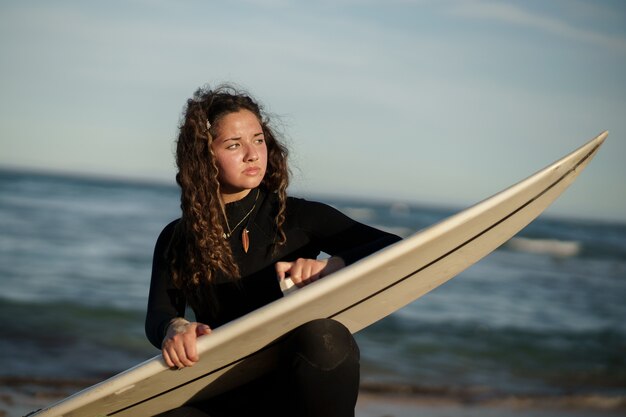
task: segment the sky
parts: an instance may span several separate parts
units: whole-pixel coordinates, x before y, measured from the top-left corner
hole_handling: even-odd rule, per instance
[[[198,87],[229,82],[246,89],[264,105],[290,148],[292,194],[342,196],[461,208],[473,205],[548,165],[606,129],[610,134],[602,149],[583,174],[549,210],[550,214],[577,218],[626,221],[626,53],[626,4],[622,1],[551,0],[547,1],[347,0],[300,1],[268,0],[200,1],[133,0],[97,2],[0,0],[0,167],[174,183],[174,143],[184,103]]]

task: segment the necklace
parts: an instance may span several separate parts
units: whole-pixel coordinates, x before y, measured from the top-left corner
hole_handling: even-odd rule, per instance
[[[255,197],[254,203],[252,207],[235,226],[231,229],[228,221],[227,216],[225,216],[226,224],[228,231],[223,233],[223,238],[227,239],[231,237],[233,232],[248,218],[255,208],[259,195],[259,189],[257,189],[257,193]],[[248,235],[249,231],[245,226],[242,232],[242,243],[244,251],[247,253],[249,246],[249,239]]]

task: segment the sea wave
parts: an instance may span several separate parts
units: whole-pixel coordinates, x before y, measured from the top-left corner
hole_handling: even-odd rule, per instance
[[[547,255],[555,257],[562,258],[578,256],[582,252],[583,247],[582,243],[577,241],[569,241],[553,239],[537,239],[518,237],[514,237],[505,244],[505,247],[515,251]]]

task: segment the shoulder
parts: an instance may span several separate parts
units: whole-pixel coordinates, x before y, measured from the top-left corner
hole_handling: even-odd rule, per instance
[[[155,246],[155,253],[165,254],[166,251],[169,246],[173,236],[176,227],[180,221],[180,218],[172,221],[163,228],[158,237]]]
[[[311,215],[332,212],[337,210],[327,204],[321,202],[308,200],[303,198],[291,196],[287,198],[287,202],[286,207],[288,215],[299,215],[306,214]]]
[[[287,199],[287,207],[293,209],[308,209],[323,208],[334,209],[328,204],[299,197],[289,196]]]
[[[320,202],[308,200],[304,198],[289,195],[286,199],[285,203],[286,215],[289,216],[300,214],[303,212],[314,212],[319,210],[332,209],[329,205]],[[278,195],[275,193],[268,193],[266,198],[265,209],[262,208],[261,211],[265,211],[267,214],[276,215],[280,205]]]
[[[181,219],[179,218],[177,219],[172,221],[164,227],[159,236],[158,240],[166,239],[171,237],[177,225],[180,221]]]
[[[337,223],[348,223],[353,221],[336,208],[328,204],[296,197],[290,197],[287,199],[286,216],[288,221],[305,229],[316,229],[320,227]]]

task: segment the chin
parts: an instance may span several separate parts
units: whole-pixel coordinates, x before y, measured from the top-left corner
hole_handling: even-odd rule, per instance
[[[255,179],[247,182],[245,188],[249,189],[253,189],[258,187],[261,183],[263,178],[261,177],[262,178]]]

